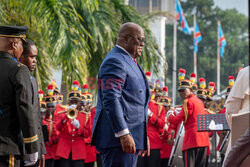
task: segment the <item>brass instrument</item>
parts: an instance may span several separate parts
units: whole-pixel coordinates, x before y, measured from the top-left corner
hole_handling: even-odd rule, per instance
[[[69,107],[68,111],[67,112],[67,116],[68,118],[73,120],[74,119],[76,118],[78,114],[78,110],[77,109],[73,107]]]

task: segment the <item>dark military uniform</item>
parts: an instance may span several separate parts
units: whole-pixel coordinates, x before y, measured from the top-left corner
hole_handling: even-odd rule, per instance
[[[38,93],[38,87],[36,79],[32,76],[30,76],[32,88],[32,98],[33,110],[34,114],[35,122],[37,128],[38,138],[38,159],[42,159],[42,154],[46,154],[46,150],[44,142],[43,134],[42,129],[42,118],[40,110],[39,98]]]
[[[19,154],[20,155],[23,154],[21,138],[25,144],[25,149],[27,154],[34,153],[38,151],[38,144],[36,141],[38,140],[38,136],[36,132],[34,116],[32,110],[32,91],[30,77],[28,68],[20,63],[16,62],[11,55],[5,52],[0,52],[0,117],[0,166],[2,167],[11,165],[16,167],[15,163],[20,161],[17,160]]]

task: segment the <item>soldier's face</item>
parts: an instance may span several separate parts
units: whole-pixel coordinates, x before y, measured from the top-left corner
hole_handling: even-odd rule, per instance
[[[20,61],[28,67],[31,72],[33,72],[35,70],[37,62],[36,58],[37,58],[38,51],[35,45],[31,45],[29,49],[29,53],[28,51],[25,55],[23,53],[20,60]]]
[[[185,88],[187,89],[181,90],[180,89],[179,93],[182,99],[184,99],[189,98],[187,97],[191,94],[191,90],[189,88]]]
[[[211,104],[211,101],[207,100],[206,99],[205,106],[207,108],[209,108]]]

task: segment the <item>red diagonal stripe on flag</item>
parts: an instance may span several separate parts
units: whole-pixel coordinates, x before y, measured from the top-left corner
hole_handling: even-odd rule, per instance
[[[219,42],[221,42],[226,39],[225,38],[223,35],[219,40]]]
[[[200,32],[196,32],[195,36],[196,38],[202,35],[201,34]]]

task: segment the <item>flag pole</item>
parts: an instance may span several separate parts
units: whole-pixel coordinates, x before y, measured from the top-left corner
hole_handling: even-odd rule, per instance
[[[194,72],[196,75],[195,81],[196,80],[197,82],[197,75],[198,77],[197,72],[197,52],[195,52],[195,48],[193,54],[194,58],[193,56],[194,60]],[[194,30],[193,33],[194,39],[196,42],[196,35],[195,37],[196,31],[195,23],[196,21],[196,15],[194,12],[193,19],[193,26]]]
[[[217,95],[221,94],[220,93],[220,49],[219,34],[219,28],[220,22],[218,19],[217,28]]]
[[[177,59],[176,47],[177,37],[177,27],[176,12],[176,2],[177,4],[176,0],[175,0],[175,4],[174,17],[173,32],[173,71],[172,78],[173,76],[172,81],[173,81],[172,84],[172,106],[175,106],[176,96],[176,78],[177,76],[176,71],[177,67],[176,63]]]

